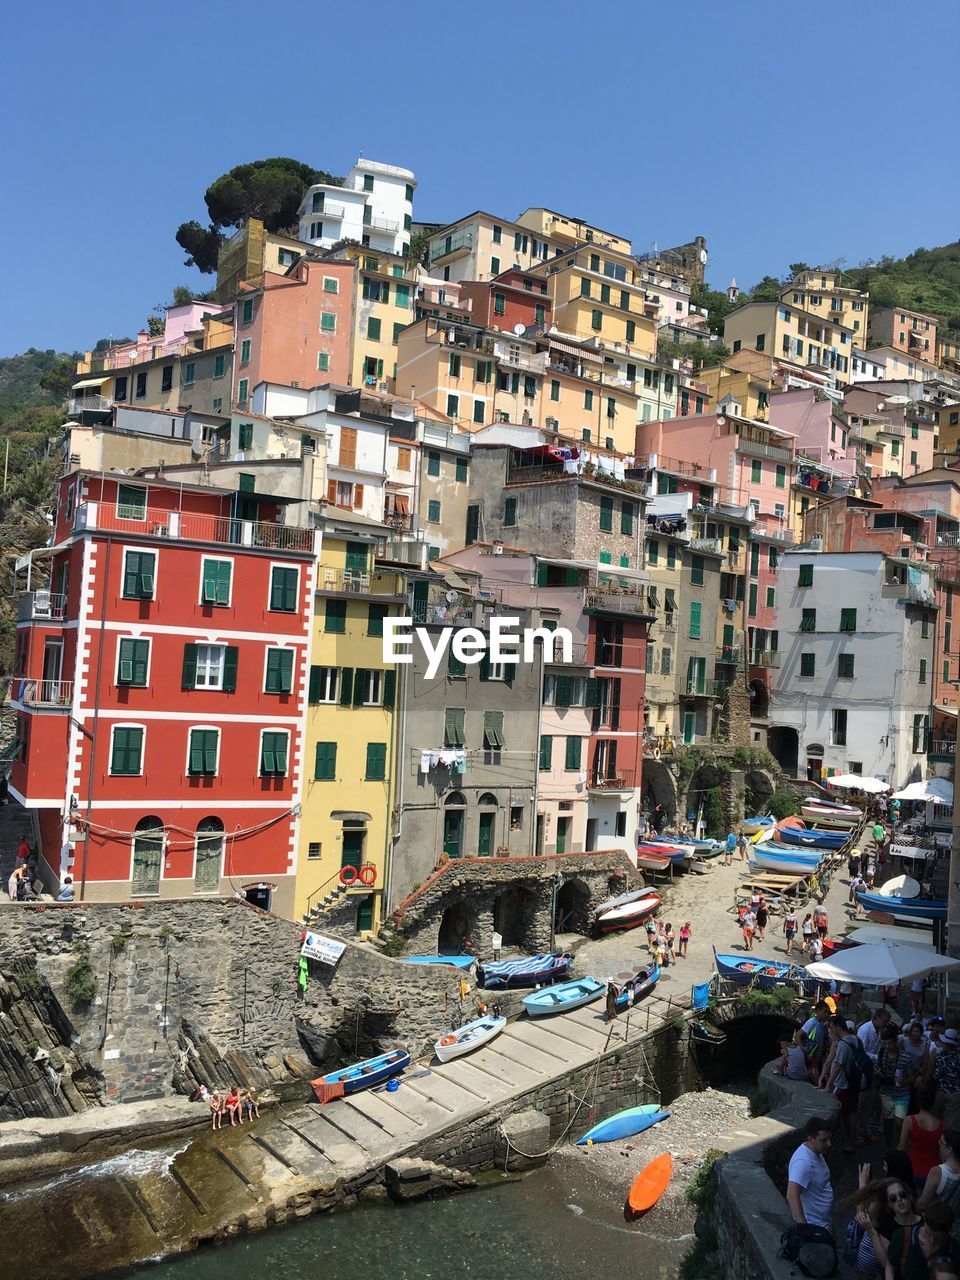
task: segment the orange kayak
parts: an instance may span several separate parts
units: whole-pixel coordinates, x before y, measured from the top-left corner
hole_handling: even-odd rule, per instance
[[[651,1160],[636,1178],[630,1188],[627,1199],[627,1209],[632,1214],[640,1214],[652,1208],[669,1184],[672,1173],[672,1156],[667,1152]]]

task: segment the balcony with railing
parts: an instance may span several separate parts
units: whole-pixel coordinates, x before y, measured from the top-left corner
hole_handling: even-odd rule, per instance
[[[748,666],[771,669],[776,669],[780,667],[780,652],[776,650],[751,650],[749,653]]]
[[[565,482],[571,483],[582,480],[601,485],[607,485],[619,491],[645,498],[648,492],[646,483],[633,480],[621,479],[592,464],[585,464],[578,470],[566,470],[560,458],[547,458],[534,462],[527,462],[522,455],[511,455],[508,462],[505,480],[506,485],[524,485]]]
[[[14,676],[9,679],[10,700],[23,706],[40,710],[69,711],[73,696],[73,680],[48,680],[19,676]]]
[[[136,516],[123,514],[126,509],[112,503],[86,502],[77,507],[73,526],[79,531],[101,531],[126,534],[138,538],[158,538],[216,544],[241,546],[300,553],[314,552],[316,530],[194,512],[172,511],[144,508]]]
[[[933,586],[899,581],[894,579],[884,583],[881,589],[881,597],[913,604],[923,605],[929,608],[938,607]]]
[[[928,758],[935,761],[954,762],[956,754],[956,739],[942,740],[931,739],[928,743],[927,754]]]
[[[400,225],[398,221],[370,216],[364,219],[363,225],[365,229],[389,233],[395,233],[399,231]]]
[[[691,539],[689,544],[692,551],[722,556],[724,552],[723,543],[722,539],[699,536],[695,534]]]
[[[95,394],[94,395],[71,397],[64,402],[64,411],[69,417],[86,412],[105,413],[111,410],[115,402],[113,398]]]
[[[623,775],[609,775],[593,774],[589,780],[587,786],[588,792],[596,792],[602,794],[610,794],[626,792],[630,792],[634,789]]]
[[[387,563],[394,563],[412,566],[422,567],[426,544],[420,541],[395,539],[387,539],[377,545],[376,558]]]
[[[430,247],[430,258],[431,264],[441,259],[458,257],[471,251],[473,239],[472,232],[464,230],[438,240]]]
[[[740,435],[737,442],[738,451],[752,457],[767,458],[775,461],[788,462],[792,460],[791,449],[771,444]]]
[[[327,595],[390,597],[399,600],[405,599],[404,580],[401,574],[381,571],[367,572],[321,566],[318,572],[317,593]]]
[[[794,530],[788,527],[758,522],[751,527],[751,537],[786,544],[792,544],[795,540]]]
[[[53,623],[64,621],[67,596],[53,593],[45,588],[19,594],[17,602],[17,622],[30,622]]]
[[[717,648],[716,659],[717,664],[729,665],[735,667],[740,667],[742,662],[742,651],[739,645],[723,645]]]
[[[564,653],[562,644],[558,643],[554,645],[552,657],[545,655],[545,661],[547,665],[562,666],[579,666],[586,667],[591,665],[588,658],[588,644],[580,642],[573,642],[570,647],[570,655],[568,659]]]

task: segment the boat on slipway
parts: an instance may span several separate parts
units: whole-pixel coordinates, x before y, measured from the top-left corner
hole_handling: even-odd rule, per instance
[[[401,1073],[410,1063],[410,1054],[404,1049],[398,1049],[389,1053],[377,1056],[324,1075],[311,1081],[311,1086],[318,1102],[324,1104],[342,1096],[353,1094],[376,1086]]]
[[[803,980],[805,992],[816,988],[816,980],[812,978],[805,978],[803,969],[789,962],[719,953],[715,952],[715,963],[718,974],[722,977],[728,978],[742,985],[753,985],[763,990],[794,980]]]
[[[446,1062],[474,1051],[492,1040],[504,1030],[507,1021],[505,1017],[498,1015],[488,1015],[472,1021],[447,1033],[436,1041],[434,1048],[437,1058],[442,1062]]]
[[[769,871],[790,875],[809,876],[815,873],[819,867],[821,859],[816,852],[768,845],[756,845],[753,850],[754,865],[760,870]]]
[[[662,900],[660,894],[653,891],[647,891],[643,896],[635,900],[612,908],[598,915],[595,924],[595,931],[601,934],[635,928],[659,910]]]
[[[945,900],[926,899],[913,897],[909,898],[886,896],[878,892],[873,893],[861,891],[856,895],[859,902],[867,912],[878,912],[891,914],[897,921],[924,921],[946,919],[947,905]]]
[[[557,981],[567,976],[573,961],[573,956],[565,953],[543,953],[515,960],[491,962],[477,965],[477,982],[479,987],[487,989],[530,988]]]
[[[670,1113],[661,1109],[660,1104],[645,1104],[621,1111],[596,1124],[577,1140],[576,1145],[581,1146],[619,1140],[639,1134],[668,1118]]]
[[[842,849],[848,842],[852,833],[846,830],[838,831],[820,829],[810,826],[795,818],[788,818],[777,824],[774,839],[788,845],[817,848],[829,851]]]
[[[619,972],[608,979],[608,987],[613,990],[615,998],[615,1008],[618,1013],[630,1008],[654,990],[661,976],[660,966],[655,963],[650,963],[636,970]]]
[[[529,1017],[535,1017],[568,1012],[581,1007],[598,999],[606,993],[606,984],[593,977],[585,977],[542,989],[524,997],[523,1004]]]

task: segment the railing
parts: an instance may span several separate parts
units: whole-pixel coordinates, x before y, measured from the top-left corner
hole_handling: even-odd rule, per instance
[[[719,555],[723,555],[723,543],[721,539],[693,536],[689,544],[692,551],[700,551]]]
[[[343,204],[333,203],[329,203],[325,200],[322,208],[315,211],[311,209],[304,216],[311,216],[323,220],[327,219],[334,220],[342,220],[345,216],[346,212],[346,208]]]
[[[317,587],[318,593],[331,593],[388,596],[404,596],[402,577],[398,574],[379,572],[359,572],[351,570],[322,567],[319,572]]]
[[[38,590],[21,594],[18,598],[18,621],[61,621],[64,617],[67,596],[58,594],[52,594],[47,590]]]
[[[580,471],[566,471],[560,461],[531,465],[508,465],[505,483],[519,485],[585,479],[597,484],[608,484],[616,489],[643,496],[647,495],[647,487],[644,483],[625,479],[621,480],[594,467]]]
[[[119,515],[115,504],[88,502],[77,507],[74,525],[77,530],[97,530],[121,532],[138,537],[153,537],[221,544],[267,548],[272,550],[308,553],[314,550],[314,530],[304,528],[197,513],[144,509],[140,518]]]
[[[932,759],[939,760],[954,761],[956,753],[956,740],[931,740],[928,744],[927,755]]]
[[[588,648],[587,643],[572,643],[571,648],[571,655],[569,660],[564,657],[562,645],[558,644],[554,646],[552,658],[544,658],[548,665],[562,665],[585,666],[589,665],[587,656]]]
[[[740,646],[733,646],[725,645],[717,648],[716,660],[718,663],[739,666],[741,662],[741,650]]]
[[[113,397],[106,397],[98,394],[89,396],[68,398],[65,402],[65,412],[69,415],[85,412],[105,412],[110,410],[115,403]]]
[[[790,528],[761,523],[753,525],[750,536],[785,543],[793,543],[795,539],[795,532]]]
[[[631,789],[624,776],[612,775],[604,776],[598,775],[593,775],[588,785],[588,790],[603,791],[621,791]]]
[[[414,566],[422,566],[425,547],[423,542],[387,539],[380,544],[376,553],[377,558],[385,561]]]
[[[768,668],[780,668],[780,652],[772,650],[754,650],[749,653],[748,665],[755,667]]]
[[[381,218],[371,217],[363,222],[364,228],[392,233],[396,233],[399,229],[399,222]]]
[[[592,589],[585,594],[584,608],[591,609],[630,615],[647,615],[649,611],[645,595],[616,593],[612,590],[608,593],[600,589]]]
[[[37,680],[20,676],[9,678],[10,699],[25,706],[43,707],[69,708],[72,702],[73,692],[73,680]]]
[[[881,589],[881,597],[891,599],[900,600],[906,603],[923,604],[933,608],[936,602],[934,593],[932,588],[925,588],[915,584],[895,582],[885,582]]]
[[[462,231],[450,237],[443,238],[436,244],[431,246],[430,253],[430,261],[434,262],[442,258],[462,251],[467,253],[472,247],[472,232]]]
[[[789,462],[793,460],[789,449],[757,441],[740,435],[738,439],[737,450],[752,456],[771,459],[776,461]]]

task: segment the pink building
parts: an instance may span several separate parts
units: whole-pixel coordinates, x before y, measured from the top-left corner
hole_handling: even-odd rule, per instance
[[[856,476],[856,453],[848,438],[848,429],[844,421],[835,415],[833,401],[821,391],[813,387],[774,391],[769,398],[769,420],[772,425],[794,436],[796,452],[827,465],[833,473],[847,477]]]

